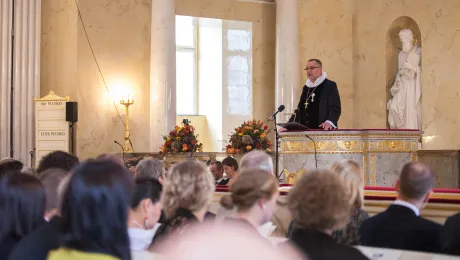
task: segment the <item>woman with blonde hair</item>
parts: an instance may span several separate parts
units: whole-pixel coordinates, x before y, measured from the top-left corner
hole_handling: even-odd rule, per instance
[[[259,169],[245,169],[240,174],[231,187],[230,194],[221,198],[221,205],[228,210],[236,209],[236,216],[225,221],[228,222],[239,225],[247,229],[256,231],[262,225],[268,222],[271,218],[275,210],[278,196],[278,184],[274,175],[267,171]]]
[[[348,223],[344,228],[333,232],[332,236],[338,243],[352,246],[360,244],[359,237],[359,229],[361,225],[370,216],[362,209],[364,202],[364,185],[361,168],[358,163],[350,160],[342,160],[333,164],[331,170],[340,176],[343,181],[346,188],[348,201],[351,206],[351,215]]]
[[[162,241],[167,236],[182,234],[187,228],[203,222],[209,206],[212,200],[213,193],[215,189],[214,178],[207,168],[205,164],[195,160],[187,160],[174,164],[169,173],[164,186],[163,193],[163,207],[168,219],[166,224],[162,225],[155,235],[154,244]]]

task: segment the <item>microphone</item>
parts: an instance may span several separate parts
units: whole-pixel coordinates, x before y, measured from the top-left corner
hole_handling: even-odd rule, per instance
[[[278,108],[278,110],[272,115],[271,119],[274,119],[278,113],[279,113],[283,111],[284,111],[285,107],[284,105],[280,105]]]
[[[126,164],[125,157],[125,152],[123,147],[119,142],[115,140],[114,143],[120,146],[120,147],[122,151],[122,155],[123,161],[126,167],[129,169],[128,165]]]

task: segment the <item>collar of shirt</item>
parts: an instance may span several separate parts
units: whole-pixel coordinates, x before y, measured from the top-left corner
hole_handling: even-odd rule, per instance
[[[420,214],[420,212],[418,208],[414,205],[408,202],[400,200],[395,200],[393,203],[393,205],[397,205],[406,207],[412,210],[416,215],[417,216],[421,215]]]
[[[222,177],[215,182],[218,183],[222,181],[222,180],[226,180],[228,178]]]

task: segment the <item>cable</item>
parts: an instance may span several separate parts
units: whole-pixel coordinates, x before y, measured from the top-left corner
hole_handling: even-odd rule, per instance
[[[110,91],[107,85],[104,77],[100,68],[99,64],[97,60],[93,49],[87,33],[86,27],[83,21],[79,6],[77,2],[77,0],[74,0],[77,8],[79,18],[83,28],[86,38],[88,43],[94,60],[100,75],[102,79],[104,85],[108,93],[110,94]],[[118,115],[118,116],[122,123],[124,127],[126,127],[125,123],[114,101],[112,99],[112,103]]]
[[[304,135],[313,142],[314,148],[315,164],[316,169],[318,169],[317,153],[316,142],[308,135]]]

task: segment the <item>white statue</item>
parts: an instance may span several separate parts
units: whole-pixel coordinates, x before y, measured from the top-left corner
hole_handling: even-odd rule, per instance
[[[415,44],[412,31],[408,29],[405,29],[400,31],[399,35],[403,48],[398,57],[398,68],[399,70],[394,83],[391,89],[392,99],[388,101],[387,108],[389,112],[388,117],[390,128],[395,129],[417,129],[421,130],[421,56],[421,47]]]

